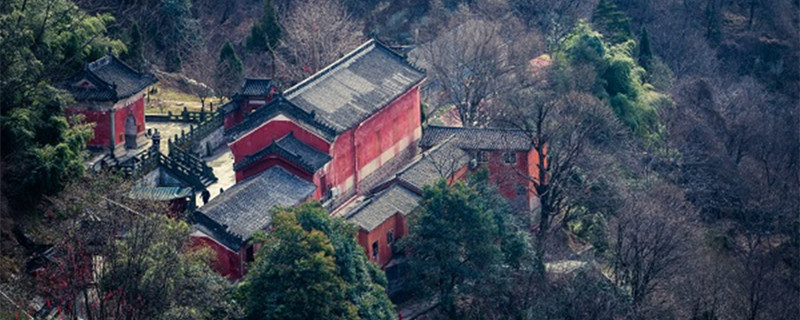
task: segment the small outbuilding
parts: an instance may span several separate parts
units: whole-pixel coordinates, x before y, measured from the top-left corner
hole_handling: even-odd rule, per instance
[[[86,144],[91,148],[111,151],[116,158],[122,157],[126,154],[128,149],[136,149],[147,143],[145,132],[144,100],[147,89],[158,81],[153,74],[138,72],[112,55],[107,55],[95,61],[87,64],[84,68],[64,82],[61,87],[69,91],[77,102],[66,110],[68,115],[83,114],[87,123],[94,123],[94,137]]]

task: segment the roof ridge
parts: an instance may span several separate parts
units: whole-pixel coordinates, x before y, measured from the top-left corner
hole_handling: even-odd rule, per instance
[[[425,151],[420,154],[410,163],[396,172],[395,177],[400,178],[400,175],[404,174],[414,166],[420,163],[423,159],[427,158],[430,154],[440,149],[449,142],[455,138],[455,134],[451,134],[440,142],[429,149]]]
[[[401,54],[393,49],[392,48],[381,41],[373,38],[376,44],[395,56],[397,58],[401,60],[411,67],[413,70],[424,74],[428,73],[424,70],[425,69],[419,67],[415,64],[408,61],[407,56]]]
[[[445,126],[436,125],[430,124],[432,125],[428,125],[428,128],[440,129],[453,130],[463,130],[484,131],[482,130],[489,131],[494,131],[515,132],[525,132],[524,130],[513,128],[509,128],[487,127],[467,127]]]
[[[294,104],[282,94],[276,94],[271,101],[263,105],[250,114],[246,116],[244,120],[229,129],[224,135],[231,137],[235,140],[241,137],[247,132],[259,126],[270,119],[262,121],[258,121],[257,116],[263,114],[268,114],[273,112],[291,116],[302,122],[308,122],[307,124],[320,130],[332,137],[336,136],[336,130],[328,123],[316,116],[316,111],[312,110],[308,111]],[[280,102],[288,103],[292,110],[303,113],[301,116],[293,115],[290,110],[283,110],[281,106]],[[327,141],[330,137],[323,137]],[[310,119],[303,119],[306,117]]]
[[[346,61],[365,51],[365,49],[377,42],[374,38],[370,38],[368,41],[360,45],[360,46],[346,54],[332,63],[291,87],[284,91],[284,95],[290,95],[304,88],[307,84],[317,80],[330,73],[330,71],[339,67]]]

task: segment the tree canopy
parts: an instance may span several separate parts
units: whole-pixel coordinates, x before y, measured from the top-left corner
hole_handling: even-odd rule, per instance
[[[307,203],[295,208],[274,209],[271,231],[255,238],[264,244],[257,254],[256,261],[242,284],[241,291],[246,300],[244,304],[249,319],[391,319],[395,317],[394,309],[385,292],[386,281],[382,272],[373,264],[368,261],[361,247],[355,242],[355,228],[341,220],[330,218],[325,210],[317,203]]]
[[[516,229],[506,203],[493,192],[481,192],[473,186],[460,182],[450,185],[443,179],[424,189],[420,210],[413,215],[409,227],[409,234],[401,241],[408,257],[408,280],[412,290],[425,297],[437,298],[444,314],[451,318],[461,314],[478,314],[495,312],[509,306],[503,303],[511,294],[513,272],[529,262],[531,248],[527,237]]]
[[[282,32],[281,28],[278,22],[278,17],[276,9],[271,0],[266,0],[264,3],[264,12],[260,21],[256,22],[253,26],[251,30],[250,36],[247,37],[246,42],[248,50],[257,51],[267,51],[275,49],[278,43],[281,38]]]
[[[651,145],[656,143],[663,138],[663,127],[658,116],[658,110],[669,106],[673,103],[669,97],[656,91],[653,87],[645,82],[647,71],[636,62],[636,42],[630,39],[614,45],[607,44],[602,34],[593,30],[588,23],[579,23],[565,40],[556,55],[557,60],[561,67],[577,68],[584,67],[593,68],[595,75],[595,86],[592,90],[602,99],[606,99],[618,118],[631,129],[634,134],[644,139],[645,143]]]
[[[238,90],[244,79],[243,70],[243,65],[233,46],[229,41],[221,49],[216,68],[216,82],[217,92],[221,94],[221,96],[230,97]]]
[[[118,53],[125,52],[126,48],[122,42],[108,37],[106,26],[114,22],[114,18],[107,14],[88,15],[68,0],[32,1],[12,0],[4,4],[0,17],[0,72],[3,76],[0,80],[0,128],[2,132],[2,161],[3,189],[12,206],[29,209],[31,203],[36,203],[41,195],[54,195],[70,181],[82,175],[85,143],[92,137],[91,127],[80,124],[81,119],[77,117],[69,119],[64,115],[64,109],[71,101],[70,96],[61,90],[56,89],[54,85],[81,68],[85,62],[99,58],[107,52]]]

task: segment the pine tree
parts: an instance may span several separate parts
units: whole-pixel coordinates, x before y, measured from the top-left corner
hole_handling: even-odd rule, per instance
[[[282,32],[279,24],[276,10],[271,0],[265,0],[264,5],[264,13],[260,21],[253,25],[250,36],[246,40],[248,50],[253,51],[270,51],[276,46],[281,37]]]
[[[226,42],[221,49],[219,59],[217,63],[216,78],[216,84],[217,90],[222,96],[229,97],[233,95],[243,80],[243,65],[235,50],[230,42]]]
[[[129,38],[128,49],[127,53],[123,56],[123,60],[129,64],[132,67],[138,70],[142,70],[144,67],[143,38],[140,27],[139,27],[138,23],[134,23],[132,27],[129,30]]]
[[[630,23],[630,19],[623,11],[619,10],[613,0],[600,0],[592,17],[592,21],[596,26],[606,37],[611,43],[621,43],[631,38]]]
[[[647,31],[646,27],[642,27],[640,35],[639,46],[639,62],[642,67],[649,71],[649,66],[652,59],[652,53],[648,31]]]

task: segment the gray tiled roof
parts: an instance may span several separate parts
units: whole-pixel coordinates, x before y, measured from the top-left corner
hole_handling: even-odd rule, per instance
[[[353,211],[345,215],[348,221],[357,225],[361,228],[367,231],[371,231],[395,214],[398,213],[406,215],[416,208],[421,198],[419,195],[400,185],[394,184],[388,188],[374,195],[359,206],[353,209]]]
[[[331,156],[308,145],[294,136],[293,132],[289,132],[291,133],[276,141],[276,145],[290,153],[298,156],[301,161],[314,171],[318,170],[331,160]]]
[[[334,63],[286,91],[285,95],[292,103],[308,112],[314,112],[327,122],[339,133],[346,131],[370,116],[396,98],[424,80],[425,73],[415,68],[402,57],[375,40],[370,40]]]
[[[277,166],[273,166],[259,174],[236,184],[216,197],[196,211],[193,217],[195,223],[219,242],[236,251],[257,231],[263,229],[269,225],[271,221],[270,209],[279,206],[294,206],[305,200],[313,193],[316,188],[314,184],[298,177]]]
[[[252,96],[267,96],[270,92],[273,86],[271,79],[259,79],[247,78],[244,83],[239,93],[243,95]]]
[[[421,148],[428,148],[436,145],[448,138],[453,137],[453,143],[460,148],[471,150],[507,150],[526,151],[532,149],[531,141],[524,131],[511,129],[479,128],[449,127],[431,125],[425,129],[419,144]]]
[[[234,165],[234,170],[238,171],[262,159],[266,156],[272,154],[276,154],[281,156],[312,173],[316,172],[331,160],[331,156],[312,147],[297,139],[291,131],[290,133],[271,144],[265,148],[251,155],[246,156],[244,160]]]
[[[420,193],[425,186],[431,185],[441,178],[449,178],[458,170],[468,164],[471,159],[470,155],[454,144],[452,137],[444,140],[442,143],[423,153],[418,159],[402,170],[397,175],[397,179],[405,183]]]
[[[117,101],[131,96],[143,90],[158,81],[152,74],[140,73],[128,66],[112,55],[107,55],[89,64],[80,72],[72,77],[61,85],[61,86],[68,90],[77,101]],[[76,83],[82,79],[86,79],[95,86],[91,88],[83,88],[76,86]]]
[[[164,201],[187,197],[187,196],[191,195],[192,188],[170,187],[133,187],[128,193],[128,197],[132,199],[138,199],[158,201]]]
[[[276,94],[270,102],[250,114],[239,124],[225,131],[225,133],[229,140],[234,140],[252,130],[258,127],[270,119],[280,114],[292,119],[294,123],[330,142],[334,141],[337,132],[328,124],[321,119],[313,110],[309,112],[298,107],[281,95]]]

